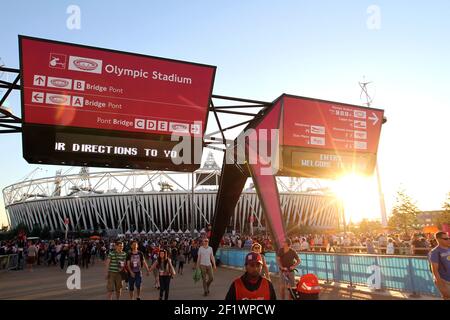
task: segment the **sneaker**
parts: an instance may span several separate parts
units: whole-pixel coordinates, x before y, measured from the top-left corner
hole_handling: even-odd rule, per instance
[[[205,297],[209,294],[205,291],[204,294]]]
[[[141,300],[138,296],[136,299],[137,300]]]

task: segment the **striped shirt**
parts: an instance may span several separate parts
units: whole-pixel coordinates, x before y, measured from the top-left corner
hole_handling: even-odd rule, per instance
[[[114,250],[108,254],[108,259],[110,259],[110,262],[108,271],[111,272],[119,272],[124,267],[126,259],[127,254],[123,251],[120,253]]]

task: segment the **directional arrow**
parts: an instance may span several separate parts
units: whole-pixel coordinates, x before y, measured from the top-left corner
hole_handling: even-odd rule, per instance
[[[44,93],[40,92],[33,92],[32,95],[32,102],[38,103],[42,103],[44,99]]]
[[[46,77],[41,75],[34,75],[33,84],[33,85],[38,86],[45,86],[45,83]]]
[[[371,124],[375,125],[379,120],[379,119],[376,114],[372,112],[372,117],[369,117],[368,119],[373,121],[373,123]]]

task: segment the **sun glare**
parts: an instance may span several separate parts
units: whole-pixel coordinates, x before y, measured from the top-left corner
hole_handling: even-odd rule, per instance
[[[377,186],[375,177],[367,177],[354,174],[349,174],[335,181],[332,186],[333,193],[343,201],[346,221],[347,223],[351,222],[358,222],[365,218],[372,220],[380,218]]]

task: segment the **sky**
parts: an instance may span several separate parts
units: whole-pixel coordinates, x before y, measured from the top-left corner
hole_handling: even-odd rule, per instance
[[[7,67],[19,67],[18,34],[196,62],[217,66],[213,94],[269,101],[284,93],[355,104],[361,104],[359,81],[370,80],[369,91],[373,99],[373,107],[383,109],[388,120],[382,129],[378,152],[378,164],[388,213],[394,205],[396,191],[403,188],[414,199],[421,210],[439,210],[450,190],[449,139],[450,98],[448,94],[450,67],[450,42],[446,40],[450,30],[450,1],[324,1],[207,1],[41,1],[6,2],[1,4],[3,26],[0,30],[0,59]],[[0,189],[21,180],[37,167],[26,162],[22,157],[20,134],[0,134]],[[373,218],[378,217],[380,211],[375,200],[376,190],[373,177],[365,192],[371,194],[372,201],[358,214]],[[73,4],[80,9],[80,28],[68,28],[67,21],[71,14],[66,11]],[[16,92],[5,104],[20,116],[20,97]],[[59,167],[41,166],[41,176],[52,176]],[[0,223],[6,223],[3,200],[0,200]],[[4,73],[1,79],[9,80]]]

